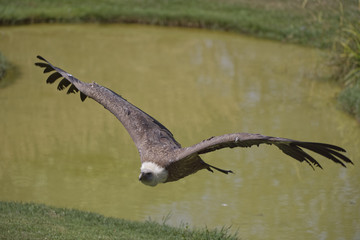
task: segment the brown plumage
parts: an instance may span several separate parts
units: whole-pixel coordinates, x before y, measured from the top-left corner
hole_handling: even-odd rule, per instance
[[[345,163],[352,163],[352,161],[341,153],[346,151],[343,148],[333,145],[323,143],[305,142],[283,138],[265,136],[260,134],[242,133],[233,133],[209,138],[193,146],[184,148],[175,140],[171,132],[164,126],[145,112],[133,105],[111,90],[95,83],[84,83],[63,70],[54,66],[42,57],[38,56],[41,61],[34,64],[44,69],[44,73],[53,72],[47,79],[47,83],[53,84],[57,79],[62,78],[58,85],[58,90],[63,90],[69,87],[67,93],[75,93],[80,91],[81,100],[84,101],[87,97],[91,98],[102,105],[118,118],[130,135],[136,146],[139,152],[142,164],[139,178],[144,184],[152,186],[162,183],[176,181],[205,168],[210,171],[216,170],[227,174],[233,171],[220,169],[204,162],[199,155],[214,151],[223,148],[246,147],[263,144],[275,145],[286,154],[299,161],[308,163],[312,168],[317,167],[322,168],[320,164],[311,156],[301,149],[306,149],[319,154],[345,167]]]

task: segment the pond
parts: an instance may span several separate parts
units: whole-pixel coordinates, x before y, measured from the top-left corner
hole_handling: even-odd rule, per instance
[[[227,225],[243,239],[360,239],[360,172],[358,164],[360,153],[360,129],[357,122],[338,108],[335,99],[339,89],[335,84],[322,80],[329,72],[324,64],[323,53],[318,50],[226,33],[191,29],[166,28],[131,25],[89,25],[37,25],[0,28],[0,49],[17,68],[18,76],[14,83],[0,90],[0,200],[43,203],[54,206],[80,209],[131,220],[153,220],[177,226],[183,224],[196,227],[220,228]],[[227,175],[203,171],[174,183],[163,184],[151,189],[138,181],[140,164],[138,152],[130,137],[117,119],[97,103],[88,98],[83,104],[78,95],[68,95],[45,83],[46,77],[34,64],[36,55],[40,55],[84,81],[94,81],[115,91],[165,125],[183,146],[189,146],[209,137],[234,132],[249,132],[308,141],[326,142],[344,147],[355,164],[345,168],[326,159],[316,156],[324,168],[315,170],[290,158],[273,146],[263,146],[244,149],[227,149],[204,155],[204,161],[221,168],[234,170],[235,174]]]

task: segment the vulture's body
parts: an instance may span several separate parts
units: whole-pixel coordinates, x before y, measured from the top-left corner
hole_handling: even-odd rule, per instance
[[[180,144],[175,140],[171,132],[159,122],[111,90],[95,83],[84,83],[63,70],[54,66],[42,57],[38,56],[42,62],[35,63],[38,66],[44,68],[44,73],[56,71],[47,78],[47,83],[54,83],[57,79],[62,78],[58,86],[58,90],[63,90],[69,86],[67,93],[75,93],[80,91],[81,100],[84,101],[87,97],[91,98],[102,105],[118,118],[130,135],[136,146],[139,152],[141,161],[141,172],[139,178],[144,184],[154,186],[160,183],[176,181],[205,168],[210,171],[216,170],[227,174],[233,171],[220,169],[204,162],[199,155],[219,149],[227,147],[251,147],[252,145],[267,144],[272,144],[276,146],[286,154],[301,162],[305,161],[311,166],[321,167],[321,165],[312,157],[300,148],[304,148],[317,153],[345,167],[345,163],[352,163],[350,159],[340,153],[346,151],[338,146],[321,143],[305,142],[282,138],[265,136],[260,134],[240,133],[227,134],[210,138],[190,147],[182,148]]]

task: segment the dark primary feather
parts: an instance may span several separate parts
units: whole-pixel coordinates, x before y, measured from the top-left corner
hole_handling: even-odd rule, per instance
[[[74,93],[78,92],[79,91],[75,86],[73,83],[68,90],[67,93],[67,94]]]
[[[46,62],[38,62],[34,64],[42,68],[45,68],[43,72],[46,73],[54,71],[56,71],[57,72],[53,73],[48,77],[46,82],[49,84],[53,84],[58,79],[62,77],[64,78],[59,82],[57,89],[61,91],[65,89],[71,84],[70,88],[68,89],[67,94],[74,93],[78,92],[79,91],[77,87],[74,84],[80,81],[72,77],[72,76],[61,69],[53,66],[46,60],[40,56],[37,56],[37,58]],[[79,95],[82,101],[84,101],[85,100],[87,96],[83,93]]]
[[[71,83],[66,79],[64,79],[66,78],[62,79],[58,85],[57,89],[61,91],[62,90],[63,90],[68,87]]]
[[[85,100],[87,97],[84,93],[80,92],[80,97],[81,101],[85,101]]]
[[[320,143],[308,142],[298,142],[297,145],[306,149],[310,150],[319,154],[345,167],[346,167],[344,163],[342,161],[346,162],[347,163],[352,163],[352,162],[349,158],[338,152],[346,152],[344,149],[334,145]]]
[[[56,72],[52,74],[48,77],[47,82],[49,84],[50,84],[54,83],[57,79],[61,77],[61,74],[57,72]]]
[[[45,63],[39,62],[37,63],[34,64],[37,65],[37,66],[45,68],[43,72],[44,73],[50,72],[55,70],[49,65]]]

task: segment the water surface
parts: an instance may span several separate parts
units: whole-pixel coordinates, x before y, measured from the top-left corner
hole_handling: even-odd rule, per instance
[[[316,50],[230,34],[205,31],[122,25],[35,25],[0,28],[0,49],[20,70],[19,77],[12,85],[0,90],[0,200],[44,203],[55,206],[80,209],[132,220],[152,219],[160,222],[168,215],[167,223],[174,225],[184,223],[198,227],[215,227],[230,226],[244,239],[360,239],[360,171],[358,166],[360,151],[360,126],[348,115],[337,109],[335,98],[339,90],[334,84],[317,80],[328,72],[322,63],[321,53]],[[85,82],[95,81],[114,90],[168,127],[183,146],[189,146],[211,136],[234,132],[251,132],[310,141],[321,141],[345,147],[356,165],[346,169],[323,158],[317,157],[325,169],[313,171],[310,167],[289,158],[276,148],[269,146],[254,147],[250,149],[227,149],[204,155],[204,160],[216,166],[234,171],[233,176],[203,171],[174,183],[165,184],[152,188],[143,185],[137,180],[140,164],[138,153],[128,134],[116,118],[91,99],[81,102],[78,95],[67,96],[64,92],[58,92],[55,85],[44,84],[46,78],[34,64],[36,55],[41,55]]]

